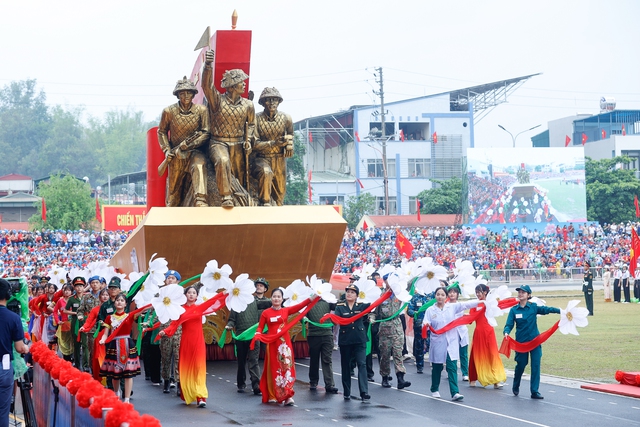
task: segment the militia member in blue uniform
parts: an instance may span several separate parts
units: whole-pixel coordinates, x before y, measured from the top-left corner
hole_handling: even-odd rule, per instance
[[[516,329],[516,341],[521,343],[528,342],[536,338],[540,334],[537,325],[537,314],[546,315],[552,313],[560,314],[560,309],[554,307],[540,306],[529,301],[532,292],[528,284],[517,288],[519,304],[511,308],[503,331],[506,338],[515,325]],[[522,353],[516,352],[515,357],[516,365],[513,385],[512,390],[514,395],[518,395],[522,375],[527,364],[528,364],[529,354],[531,355],[531,371],[530,390],[532,399],[544,399],[538,390],[540,382],[540,366],[542,354],[542,349],[539,345],[531,351],[526,353]]]
[[[351,400],[351,389],[350,364],[353,355],[355,358],[358,369],[358,384],[361,398],[363,402],[369,401],[368,386],[366,367],[366,350],[367,336],[362,317],[353,322],[340,327],[339,336],[339,344],[341,359],[342,381],[344,392],[344,400]],[[359,288],[354,284],[349,284],[346,288],[345,301],[337,303],[334,314],[343,318],[351,318],[363,312],[370,304],[357,303],[357,299],[359,294]]]

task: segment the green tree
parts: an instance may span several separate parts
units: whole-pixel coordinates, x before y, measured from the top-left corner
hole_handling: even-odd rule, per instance
[[[375,205],[376,197],[369,193],[362,193],[358,196],[349,197],[346,201],[344,208],[343,214],[348,224],[348,228],[355,228],[364,215],[372,214],[375,210]]]
[[[98,178],[97,173],[99,169],[99,161],[94,145],[90,143],[81,120],[83,109],[77,109],[68,111],[59,106],[51,108],[51,127],[49,135],[42,148],[38,161],[39,170],[44,171],[49,175],[54,174],[69,174],[79,177],[88,176],[92,182]]]
[[[438,185],[438,187],[421,191],[417,196],[421,203],[422,207],[420,211],[425,214],[456,214],[461,212],[462,180],[457,177],[453,177],[445,181],[432,179],[432,182]]]
[[[42,176],[44,173],[38,169],[38,161],[42,147],[48,136],[51,120],[46,103],[46,96],[44,92],[36,90],[36,80],[24,80],[26,81],[11,82],[0,90],[0,152],[3,158],[0,164],[0,175],[11,173],[18,173],[36,177]]]
[[[592,221],[597,221],[601,223],[617,223],[635,220],[634,196],[640,195],[640,182],[634,175],[633,170],[619,168],[617,165],[628,165],[632,160],[626,156],[619,156],[612,159],[604,159],[595,161],[587,157],[585,169],[587,213],[587,218]]]
[[[43,182],[39,184],[37,192],[39,196],[44,198],[46,206],[46,224],[42,220],[42,204],[38,202],[35,205],[39,211],[29,219],[30,226],[34,229],[46,228],[51,229],[65,229],[73,230],[92,227],[91,223],[95,218],[95,202],[91,195],[90,185],[70,175],[63,176],[55,175],[50,178],[49,183]]]
[[[285,205],[305,205],[308,197],[308,185],[303,160],[306,150],[298,134],[294,135],[294,155],[286,160],[287,168],[287,173],[286,192],[284,202]]]

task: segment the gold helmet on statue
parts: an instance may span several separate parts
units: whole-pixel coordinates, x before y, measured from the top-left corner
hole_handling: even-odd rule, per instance
[[[173,96],[177,96],[179,92],[184,91],[190,91],[194,93],[194,95],[198,93],[198,91],[194,83],[188,79],[185,75],[182,80],[178,80],[175,87],[173,91]]]

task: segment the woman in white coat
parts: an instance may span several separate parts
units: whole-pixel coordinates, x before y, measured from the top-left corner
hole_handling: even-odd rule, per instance
[[[457,361],[459,357],[459,336],[456,327],[442,334],[431,333],[431,343],[429,359],[432,364],[432,383],[431,387],[432,397],[440,398],[439,387],[441,375],[445,362],[447,372],[450,391],[453,401],[461,401],[464,397],[459,391],[457,381]],[[477,307],[480,301],[476,300],[467,302],[451,303],[446,303],[447,295],[447,291],[446,287],[438,287],[435,292],[436,304],[428,308],[424,317],[423,324],[430,326],[435,330],[439,330],[456,319],[457,314],[471,308]]]

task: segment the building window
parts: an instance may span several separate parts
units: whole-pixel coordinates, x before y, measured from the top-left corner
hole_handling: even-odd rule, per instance
[[[336,197],[336,195],[331,195],[327,196],[320,196],[319,199],[319,204],[322,205],[344,205],[344,196],[340,195]]]
[[[384,195],[380,197],[376,197],[376,213],[379,215],[385,215],[385,200]],[[390,195],[389,200],[389,215],[397,215],[397,208],[396,197],[391,197]]]
[[[430,169],[430,159],[408,159],[408,177],[430,177],[431,172]]]
[[[375,177],[384,178],[384,172],[381,159],[367,159],[367,177]],[[392,178],[396,176],[395,159],[387,159],[387,177]]]

